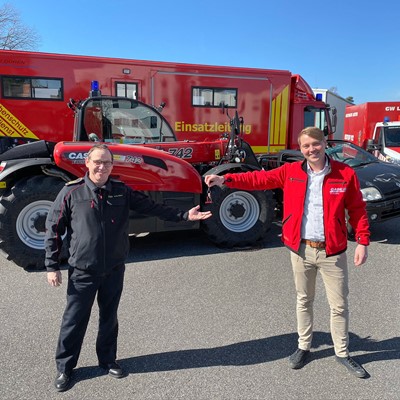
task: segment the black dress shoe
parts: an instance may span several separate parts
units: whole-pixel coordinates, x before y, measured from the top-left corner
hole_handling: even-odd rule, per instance
[[[310,351],[306,350],[298,349],[289,357],[289,366],[293,369],[298,369],[302,368],[305,364],[305,362],[309,355]]]
[[[64,391],[68,389],[70,385],[71,375],[71,373],[67,372],[58,372],[56,376],[56,378],[54,382],[54,385],[57,391],[60,392]]]
[[[337,361],[348,369],[350,373],[359,378],[365,378],[367,375],[367,373],[361,365],[360,365],[349,356],[347,357],[340,357],[336,356]]]
[[[103,364],[99,364],[100,367],[108,371],[109,376],[113,377],[114,378],[120,378],[124,377],[124,373],[122,369],[118,363],[114,362],[113,363]]]

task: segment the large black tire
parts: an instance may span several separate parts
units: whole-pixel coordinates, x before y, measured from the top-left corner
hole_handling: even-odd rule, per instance
[[[266,233],[271,227],[274,209],[274,202],[272,198],[272,193],[268,191],[252,191],[252,192],[230,189],[224,186],[220,188],[215,186],[211,188],[211,193],[212,203],[203,203],[203,210],[208,210],[212,212],[213,216],[206,220],[202,221],[202,227],[205,232],[211,241],[220,246],[228,248],[252,246],[264,238]]]
[[[55,177],[43,176],[34,176],[25,178],[17,182],[5,195],[0,198],[0,249],[7,258],[25,269],[34,270],[44,269],[44,250],[45,220],[52,203],[63,186],[65,182]]]

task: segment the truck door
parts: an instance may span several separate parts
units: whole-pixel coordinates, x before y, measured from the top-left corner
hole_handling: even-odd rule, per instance
[[[378,146],[382,146],[383,144],[381,132],[382,127],[380,126],[376,126],[375,129],[373,136],[375,142]]]
[[[387,161],[385,151],[384,130],[382,126],[375,126],[375,127],[372,140],[367,141],[372,143],[367,143],[367,148],[374,156],[383,161]]]

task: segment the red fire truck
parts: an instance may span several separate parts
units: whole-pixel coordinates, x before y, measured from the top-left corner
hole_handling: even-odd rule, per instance
[[[280,150],[297,149],[297,133],[306,126],[319,126],[329,136],[333,131],[327,105],[315,97],[311,88],[300,76],[283,71],[181,64],[9,51],[0,51],[0,129],[4,153],[0,155],[0,252],[21,266],[39,268],[43,266],[44,223],[49,206],[64,183],[84,174],[84,157],[95,140],[108,142],[113,148],[115,164],[114,171],[121,180],[156,199],[185,209],[196,204],[212,211],[213,217],[201,226],[213,242],[228,247],[253,244],[264,237],[271,224],[274,203],[280,208],[282,203],[278,192],[273,202],[271,192],[248,192],[225,189],[212,193],[212,204],[207,201],[207,190],[201,180],[206,173],[220,174],[275,167],[297,155],[286,154],[284,160],[278,156]],[[199,224],[164,225],[153,219],[131,215],[131,234],[182,229],[197,229]],[[93,81],[98,81],[98,87],[93,87],[88,98],[88,91]],[[30,142],[21,147],[16,144]]]
[[[147,104],[164,107],[163,114],[172,126],[178,140],[214,140],[230,130],[226,117],[221,112],[221,107],[234,110],[245,117],[244,134],[256,154],[273,153],[283,149],[296,148],[296,136],[304,126],[317,125],[331,133],[334,129],[325,115],[328,107],[321,101],[317,101],[311,88],[301,76],[292,74],[288,71],[172,63],[83,56],[0,50],[0,152],[18,144],[40,139],[55,142],[72,139],[74,114],[65,106],[69,99],[86,99],[92,80],[98,81],[103,95],[120,96],[137,99]]]
[[[84,173],[84,159],[93,142],[99,140],[110,144],[114,154],[114,174],[127,184],[146,193],[155,200],[186,209],[199,203],[203,210],[212,210],[213,217],[200,224],[167,224],[153,218],[131,214],[130,234],[203,228],[210,239],[220,246],[231,247],[251,245],[264,238],[271,224],[272,213],[282,208],[282,191],[248,191],[212,188],[211,203],[202,178],[208,173],[221,174],[275,168],[284,163],[302,159],[296,141],[297,133],[306,126],[318,126],[329,136],[334,132],[327,104],[315,98],[312,90],[302,78],[287,71],[167,63],[9,51],[0,51],[0,132],[4,151],[0,156],[0,253],[25,268],[43,268],[44,221],[50,206],[62,185]],[[329,141],[327,151],[333,158],[346,162],[357,170],[370,221],[382,221],[400,216],[400,166],[381,162],[364,150],[351,143]],[[100,81],[100,86],[94,86],[88,95],[91,81]]]
[[[393,163],[400,164],[400,102],[368,102],[358,105],[346,106],[344,125],[344,139],[352,142],[362,147],[376,155],[379,159]]]

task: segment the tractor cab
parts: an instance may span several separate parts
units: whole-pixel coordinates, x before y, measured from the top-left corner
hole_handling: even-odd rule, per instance
[[[170,125],[157,109],[135,99],[131,99],[123,97],[101,96],[100,90],[96,89],[96,80],[92,84],[91,96],[85,100],[77,102],[71,99],[68,106],[75,112],[74,137],[73,141],[97,141],[114,143],[133,144],[138,144],[166,142],[175,142],[176,138]]]

